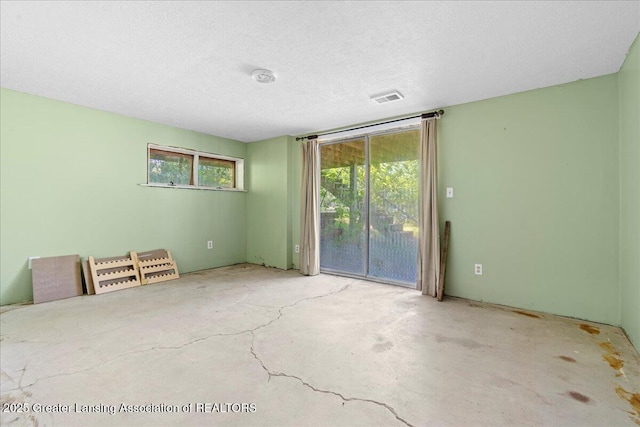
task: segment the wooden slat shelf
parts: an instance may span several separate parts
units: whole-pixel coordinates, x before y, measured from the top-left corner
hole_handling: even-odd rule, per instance
[[[97,259],[89,255],[88,265],[92,287],[88,280],[87,288],[89,293],[95,290],[95,295],[128,288],[171,280],[180,278],[177,266],[169,250],[160,249],[141,253],[131,251],[127,256]]]
[[[133,260],[135,259],[140,272],[141,283],[144,285],[162,282],[179,278],[179,274],[177,266],[171,255],[171,252],[167,250],[156,250],[145,253],[141,253],[131,252]]]
[[[130,254],[118,259],[109,258],[111,259],[96,260],[93,256],[89,256],[88,261],[94,288],[96,294],[100,294],[104,293],[133,287],[141,285],[140,278],[136,262]],[[117,280],[126,278],[129,280]]]

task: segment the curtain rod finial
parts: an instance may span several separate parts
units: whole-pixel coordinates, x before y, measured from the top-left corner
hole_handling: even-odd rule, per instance
[[[438,110],[437,114],[438,112],[438,116],[439,114],[440,116],[444,115],[445,111],[444,113],[444,110],[440,109],[442,110]]]
[[[296,141],[313,140],[318,138],[318,135],[307,135],[309,136],[297,137],[296,136]]]

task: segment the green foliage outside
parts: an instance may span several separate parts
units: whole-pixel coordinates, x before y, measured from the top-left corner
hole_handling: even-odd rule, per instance
[[[149,179],[150,183],[156,183],[180,185],[187,185],[191,184],[192,159],[181,157],[172,157],[156,155],[152,154],[149,163]]]
[[[201,186],[227,188],[234,188],[234,170],[232,166],[218,166],[204,165],[200,162],[199,167],[199,185]]]
[[[409,160],[370,165],[370,197],[371,201],[370,216],[370,233],[377,234],[392,231],[412,231],[417,237],[418,223],[418,160]],[[322,226],[326,229],[333,227],[335,240],[352,240],[361,236],[365,223],[364,211],[365,189],[365,168],[361,166],[341,167],[321,170],[320,204],[323,215],[334,220],[332,225],[330,219]],[[352,172],[357,174],[354,181]],[[350,185],[353,180],[355,185]]]
[[[173,155],[173,153],[161,152],[152,152],[149,161],[149,182],[154,183],[181,185],[192,185],[193,157],[186,155]],[[198,186],[221,188],[233,188],[235,184],[234,181],[234,164],[230,161],[211,159],[200,157],[198,172]]]

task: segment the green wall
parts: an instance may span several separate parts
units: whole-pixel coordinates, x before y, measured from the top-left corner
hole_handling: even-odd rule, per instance
[[[619,325],[618,232],[619,228],[618,131],[617,75],[596,78],[447,108],[444,118],[438,122],[440,208],[442,221],[451,220],[452,226],[445,292],[451,295]],[[484,276],[474,276],[474,263],[483,263]],[[454,199],[444,198],[445,187],[454,187]]]
[[[640,349],[640,163],[640,36],[635,41],[618,76],[619,77],[620,143],[620,270],[621,295],[621,324],[636,347]]]
[[[299,166],[300,162],[296,160],[296,153],[299,149],[299,145],[292,136],[285,136],[248,144],[247,152],[247,181],[249,190],[247,204],[247,262],[285,269],[297,266],[297,254],[293,253],[299,231],[299,219],[293,217],[293,212],[299,212],[299,197],[295,193],[299,194],[300,176]]]
[[[1,160],[0,239],[1,260],[0,303],[5,304],[32,299],[31,271],[27,267],[28,256],[76,255],[103,257],[123,254],[131,250],[170,249],[182,273],[246,261],[246,193],[152,188],[137,185],[146,182],[146,144],[151,143],[177,146],[245,158],[247,144],[3,89],[0,93],[0,156]],[[214,240],[214,249],[206,250],[206,240]]]

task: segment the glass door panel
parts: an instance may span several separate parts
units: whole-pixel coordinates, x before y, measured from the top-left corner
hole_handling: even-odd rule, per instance
[[[365,139],[356,139],[339,143],[320,145],[321,161],[320,228],[320,265],[322,269],[364,276],[366,272],[367,247],[366,236],[366,165]]]
[[[368,276],[375,278],[415,285],[417,278],[418,223],[418,188],[419,172],[418,167],[419,129],[400,132],[376,135],[369,138],[370,175],[369,216],[370,220],[369,235],[369,254]]]

